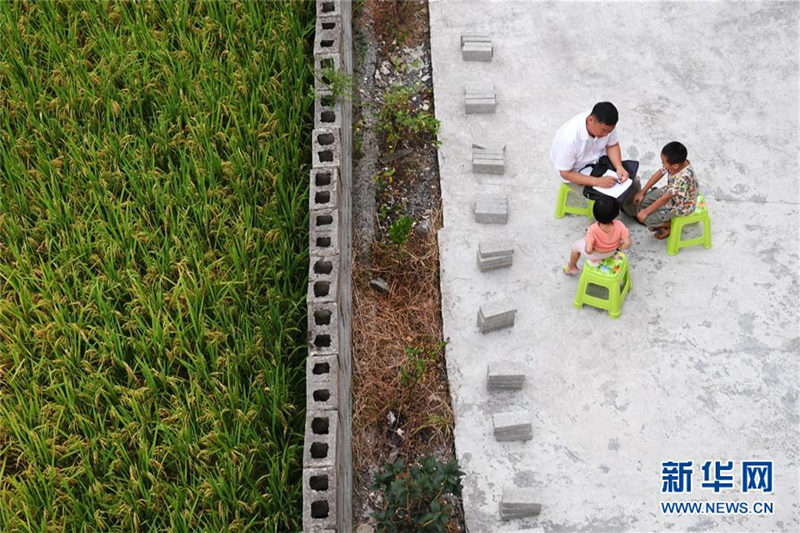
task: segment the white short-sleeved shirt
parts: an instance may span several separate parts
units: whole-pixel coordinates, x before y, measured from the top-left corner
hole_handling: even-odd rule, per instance
[[[561,178],[559,171],[567,171],[571,170],[578,171],[588,164],[597,162],[600,157],[607,154],[607,147],[619,144],[616,128],[607,136],[600,138],[592,137],[587,130],[585,122],[591,112],[585,112],[575,116],[559,128],[555,135],[550,154],[552,163],[557,175]]]

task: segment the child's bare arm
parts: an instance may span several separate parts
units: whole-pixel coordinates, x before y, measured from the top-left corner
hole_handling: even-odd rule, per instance
[[[641,210],[636,216],[638,220],[643,222],[650,214],[667,203],[673,196],[670,192],[666,192],[649,206],[646,208]]]
[[[662,178],[665,173],[663,167],[654,172],[651,176],[647,182],[641,189],[634,197],[633,202],[638,205],[643,199],[647,191],[651,188]]]
[[[623,250],[629,248],[631,244],[631,240],[629,235],[624,237],[621,241],[621,243],[618,249]]]

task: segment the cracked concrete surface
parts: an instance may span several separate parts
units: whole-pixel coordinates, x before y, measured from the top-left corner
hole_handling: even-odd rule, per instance
[[[448,370],[456,418],[456,449],[465,477],[464,505],[470,532],[505,532],[540,526],[546,531],[687,530],[764,531],[800,529],[798,481],[799,271],[798,165],[798,3],[430,1],[432,59],[437,117],[441,122],[440,165],[445,223],[440,235],[443,308]],[[633,287],[616,322],[599,309],[571,307],[577,280],[560,274],[571,244],[584,233],[586,217],[553,218],[558,187],[548,157],[553,134],[564,121],[600,100],[611,100],[620,109],[619,131],[624,158],[639,159],[644,180],[657,168],[659,148],[672,139],[685,143],[712,213],[713,248],[692,247],[668,258],[664,244],[626,217],[634,243],[630,253]],[[703,461],[773,460],[772,494],[742,493],[738,475],[733,488],[717,493],[701,487]],[[660,501],[772,501],[772,515],[673,515],[661,513]],[[499,502],[505,486],[541,489],[543,509],[538,517],[500,522]],[[534,438],[525,442],[495,442],[490,415],[519,408],[530,412]],[[509,298],[518,309],[515,327],[481,335],[474,316],[482,302]],[[512,267],[480,273],[474,257],[478,241],[510,239],[516,249]],[[486,366],[508,360],[530,369],[522,391],[486,391]],[[662,461],[694,461],[691,494],[662,495]],[[498,107],[493,115],[465,115],[462,90],[471,83],[495,85]],[[473,174],[471,166],[472,145],[506,146],[505,175]],[[475,222],[472,204],[484,195],[509,197],[508,224],[486,225]],[[495,48],[492,62],[464,62],[460,50],[461,34],[489,35]]]

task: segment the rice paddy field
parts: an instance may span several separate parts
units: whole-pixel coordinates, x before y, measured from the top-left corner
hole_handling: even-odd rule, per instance
[[[308,148],[312,119],[314,2],[171,2],[4,2],[0,2],[0,531],[291,531],[300,529],[306,338]]]

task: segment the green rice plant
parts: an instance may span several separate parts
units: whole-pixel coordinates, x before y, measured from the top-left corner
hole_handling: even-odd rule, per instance
[[[300,529],[307,266],[307,178],[313,103],[309,89],[313,84],[310,38],[314,27],[313,2],[30,2],[0,3],[0,254],[0,531],[288,531]]]

